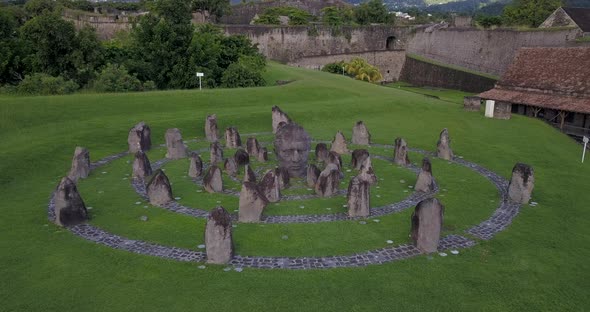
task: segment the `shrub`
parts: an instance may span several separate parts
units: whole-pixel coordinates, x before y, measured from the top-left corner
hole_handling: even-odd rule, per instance
[[[501,26],[502,24],[502,20],[501,16],[491,16],[481,15],[477,17],[476,18],[476,23],[485,28],[489,28],[493,26]]]
[[[35,95],[54,95],[69,94],[75,92],[79,87],[76,83],[70,80],[65,80],[62,76],[55,77],[41,73],[35,73],[37,74],[27,75],[23,81],[17,86],[16,91],[18,94]]]
[[[262,86],[265,84],[265,80],[263,79],[261,71],[255,69],[248,66],[240,62],[232,63],[224,72],[221,80],[222,84],[222,87],[230,88],[243,87],[249,87]]]
[[[309,24],[309,22],[314,20],[314,16],[304,10],[299,9],[294,7],[285,6],[283,7],[277,7],[269,8],[264,11],[255,22],[255,24],[270,25],[276,25],[280,24],[279,16],[285,16],[289,17],[289,25],[305,25]]]
[[[93,84],[94,89],[99,92],[121,92],[142,91],[142,83],[134,76],[129,74],[126,68],[123,66],[108,64],[97,77]]]
[[[322,71],[337,74],[343,74],[343,68],[345,64],[345,62],[341,61],[340,62],[330,63],[322,67]]]

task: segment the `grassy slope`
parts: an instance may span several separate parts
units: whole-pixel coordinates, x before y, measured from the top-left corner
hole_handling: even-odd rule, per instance
[[[201,309],[242,310],[311,310],[319,307],[323,310],[584,310],[590,306],[587,295],[590,252],[586,246],[590,236],[588,167],[579,163],[580,147],[542,122],[519,116],[507,121],[485,119],[480,114],[463,112],[460,105],[424,99],[422,95],[376,86],[329,74],[272,65],[274,78],[300,80],[285,86],[268,88],[140,93],[134,94],[78,95],[59,97],[0,98],[0,193],[1,203],[0,234],[0,303],[4,311],[42,311],[197,310]],[[268,271],[248,269],[243,272],[223,272],[220,267],[209,266],[204,270],[197,269],[195,264],[179,263],[114,250],[85,241],[47,223],[45,209],[48,196],[60,176],[67,171],[74,145],[83,145],[90,149],[92,158],[96,159],[125,149],[127,129],[139,120],[149,121],[155,143],[162,143],[165,128],[179,127],[186,138],[201,136],[205,114],[217,112],[220,126],[239,125],[241,132],[270,131],[270,106],[279,105],[319,139],[330,139],[338,128],[350,137],[353,122],[362,118],[369,126],[375,142],[391,143],[396,136],[404,136],[411,146],[433,149],[440,128],[450,127],[455,152],[508,177],[515,161],[524,161],[534,166],[537,180],[534,199],[541,204],[534,208],[526,206],[508,229],[489,242],[485,242],[456,256],[429,260],[425,257],[365,268],[318,271]],[[481,195],[464,192],[461,184],[451,179],[449,191],[460,189],[467,208],[476,206]],[[322,233],[318,225],[309,225],[301,232]],[[268,252],[282,252],[281,246],[261,246]],[[448,208],[461,205],[461,198],[449,199]],[[201,235],[201,227],[194,225],[195,235]],[[180,230],[190,230],[190,225],[179,224]],[[367,247],[374,247],[370,236]],[[168,222],[164,228],[173,229]]]

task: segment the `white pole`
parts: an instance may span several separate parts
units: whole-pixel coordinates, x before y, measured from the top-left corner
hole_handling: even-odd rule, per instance
[[[584,162],[586,149],[587,145],[587,144],[590,140],[588,137],[584,136],[583,139],[584,145],[582,157],[582,163]]]
[[[201,78],[199,75],[199,90],[201,90]]]

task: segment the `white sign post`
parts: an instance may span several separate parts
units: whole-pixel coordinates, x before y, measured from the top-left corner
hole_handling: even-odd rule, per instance
[[[199,90],[201,90],[201,77],[205,76],[204,75],[204,73],[198,72],[197,71],[196,75],[199,79]]]
[[[583,138],[584,146],[582,157],[582,164],[584,161],[585,155],[587,144],[590,140],[588,137],[584,136]]]

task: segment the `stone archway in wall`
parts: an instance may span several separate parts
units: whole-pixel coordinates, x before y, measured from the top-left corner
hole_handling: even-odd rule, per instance
[[[386,40],[386,50],[394,50],[397,38],[394,36],[389,36]]]

